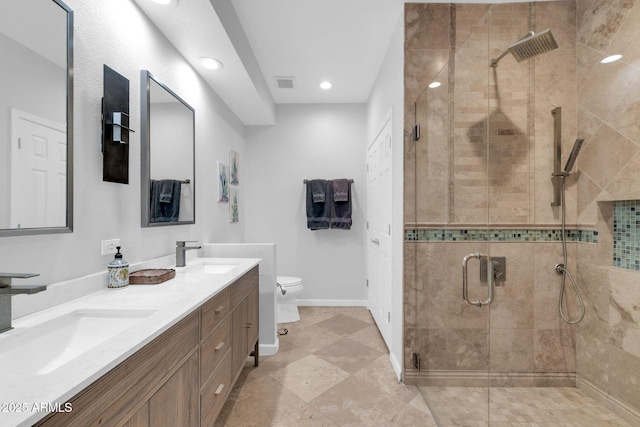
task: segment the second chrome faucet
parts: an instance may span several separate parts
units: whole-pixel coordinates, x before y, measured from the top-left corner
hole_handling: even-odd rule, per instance
[[[187,243],[197,243],[197,241],[176,241],[176,267],[182,267],[186,266],[186,251],[194,249],[201,249],[201,245],[195,246],[186,246]]]

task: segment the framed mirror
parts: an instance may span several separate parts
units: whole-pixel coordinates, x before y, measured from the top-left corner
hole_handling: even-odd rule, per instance
[[[142,227],[190,224],[195,224],[195,110],[175,93],[146,70],[141,71],[141,131],[142,165],[141,169]]]
[[[0,183],[0,236],[7,236],[71,232],[73,215],[73,11],[60,0],[1,0],[0,5],[0,51],[3,55],[0,70]]]

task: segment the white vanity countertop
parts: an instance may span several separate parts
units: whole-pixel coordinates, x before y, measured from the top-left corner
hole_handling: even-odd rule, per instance
[[[123,289],[105,289],[75,300],[14,320],[13,330],[0,334],[0,366],[0,388],[0,426],[21,426],[31,425],[56,409],[56,402],[60,411],[65,411],[65,402],[188,315],[209,299],[259,263],[260,259],[250,258],[198,258],[187,262],[188,267],[176,268],[176,277],[158,285],[131,285]],[[106,316],[100,330],[92,329],[92,339],[97,334],[109,329],[109,323],[119,322],[121,331],[66,363],[44,374],[14,374],[20,370],[20,363],[30,363],[24,360],[11,360],[11,353],[19,336],[29,329],[33,331],[41,324],[45,327],[52,324],[51,320],[73,313],[91,311],[102,310],[106,313],[116,313],[118,309],[125,313],[143,313],[144,317],[131,319],[132,325],[123,327],[121,319]],[[55,359],[60,351],[45,345],[38,349],[39,359]]]

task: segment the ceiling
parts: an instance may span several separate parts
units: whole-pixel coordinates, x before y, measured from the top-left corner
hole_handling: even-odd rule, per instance
[[[274,99],[276,103],[362,103],[366,102],[385,55],[395,27],[403,11],[403,1],[385,0],[231,0]],[[295,78],[295,89],[278,89],[274,81],[274,76],[291,76]],[[329,90],[320,89],[319,84],[326,79],[334,86]]]
[[[134,0],[144,12],[193,66],[245,125],[266,125],[275,123],[275,103],[362,103],[366,102],[385,55],[393,32],[403,10],[404,0],[180,0],[168,7],[162,7],[149,0]],[[199,57],[211,56],[225,64],[222,70],[213,71],[204,69],[199,62]],[[273,79],[277,77],[295,77],[294,89],[279,89]],[[328,90],[320,89],[319,84],[326,79],[334,85]]]

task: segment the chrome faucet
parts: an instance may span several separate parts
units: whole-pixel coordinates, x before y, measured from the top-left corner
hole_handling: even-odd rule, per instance
[[[39,274],[29,273],[0,273],[0,333],[5,332],[12,329],[12,321],[11,296],[19,294],[33,294],[46,290],[46,285],[35,285],[13,286],[11,282],[13,278],[29,278],[39,276]]]
[[[176,267],[182,267],[186,266],[186,251],[193,249],[201,249],[201,246],[186,246],[186,242],[198,242],[196,241],[176,241]]]

